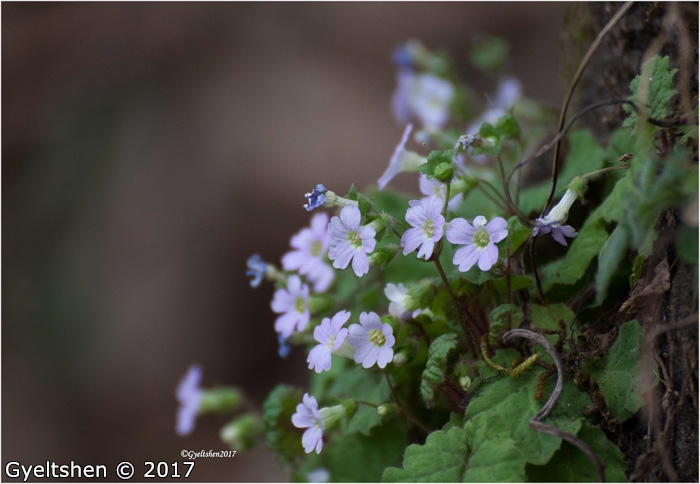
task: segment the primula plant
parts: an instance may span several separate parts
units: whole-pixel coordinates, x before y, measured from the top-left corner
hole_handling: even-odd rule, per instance
[[[272,390],[261,412],[238,416],[220,432],[223,440],[239,451],[263,434],[268,446],[292,472],[294,481],[513,481],[626,480],[631,469],[622,448],[621,430],[663,386],[663,370],[648,357],[655,322],[635,320],[638,310],[620,305],[658,265],[646,264],[661,239],[678,246],[677,256],[697,267],[697,252],[682,247],[697,230],[697,222],[681,222],[697,203],[697,98],[691,112],[680,111],[677,70],[668,57],[650,56],[631,85],[628,100],[602,100],[577,112],[557,129],[552,113],[526,97],[527,88],[501,71],[508,48],[500,39],[488,39],[473,47],[472,62],[495,81],[489,102],[481,106],[471,88],[459,79],[448,56],[433,53],[417,40],[405,43],[394,52],[398,83],[390,105],[403,131],[383,173],[377,173],[377,186],[362,190],[326,186],[321,172],[302,207],[310,213],[309,226],[291,236],[290,248],[277,265],[253,254],[247,263],[252,288],[265,281],[275,286],[269,319],[270,335],[277,333],[282,358],[294,350],[308,354],[309,382],[303,389],[281,385]],[[199,389],[201,370],[193,366],[180,384],[178,433],[191,432],[197,415],[215,411],[239,411],[241,389]],[[602,145],[587,129],[576,126],[581,115],[592,116],[611,105],[627,113],[625,121]],[[414,178],[417,196],[391,190],[393,177]],[[660,234],[664,217],[684,223],[682,230]]]

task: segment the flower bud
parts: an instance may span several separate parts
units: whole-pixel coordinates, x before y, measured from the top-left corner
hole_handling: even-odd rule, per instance
[[[257,437],[262,435],[263,427],[259,419],[255,414],[249,413],[235,419],[230,422],[220,429],[219,435],[222,441],[226,443],[233,449],[242,451],[251,449],[254,445]]]
[[[220,412],[229,412],[237,410],[240,406],[243,399],[242,393],[238,389],[231,387],[220,387],[207,390],[203,390],[199,410],[200,414]]]
[[[395,366],[400,367],[406,364],[409,360],[408,352],[404,350],[403,350],[396,353],[395,354],[392,361]]]
[[[382,417],[391,417],[397,414],[398,409],[396,405],[392,403],[385,403],[377,406],[377,413]]]
[[[346,399],[341,404],[331,407],[324,407],[319,410],[321,416],[323,428],[326,429],[336,426],[343,417],[352,418],[357,410],[357,401],[353,399]]]
[[[469,387],[472,383],[472,379],[468,376],[467,377],[466,375],[459,378],[459,385],[461,389],[467,391]]]

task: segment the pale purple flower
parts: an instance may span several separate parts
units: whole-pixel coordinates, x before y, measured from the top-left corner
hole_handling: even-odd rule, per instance
[[[307,428],[302,437],[302,444],[307,454],[315,450],[317,454],[321,452],[323,445],[323,432],[324,428],[320,411],[318,409],[318,404],[315,398],[305,393],[303,397],[303,403],[297,405],[296,412],[292,417],[292,422],[295,427],[300,428]]]
[[[389,309],[389,314],[401,319],[405,317],[416,305],[412,298],[408,294],[408,290],[401,282],[397,285],[392,283],[388,283],[384,290],[385,295],[390,302]],[[421,309],[415,309],[412,314],[412,317],[415,317],[421,313]]]
[[[500,80],[495,96],[489,100],[489,107],[475,120],[468,126],[467,133],[478,133],[481,126],[486,122],[493,125],[497,122],[499,118],[506,114],[520,98],[522,93],[522,85],[515,77],[505,77]],[[478,163],[484,163],[488,158],[486,154],[471,156],[472,160]],[[464,169],[463,155],[459,154],[455,161],[460,168]]]
[[[313,369],[318,373],[330,370],[331,366],[331,353],[339,348],[347,336],[348,330],[342,327],[350,317],[350,312],[344,311],[340,311],[330,319],[325,317],[319,326],[314,329],[314,338],[319,344],[310,351],[307,361],[309,364],[309,369]]]
[[[551,233],[554,240],[564,246],[568,246],[565,237],[573,238],[578,235],[574,228],[569,225],[562,225],[568,217],[569,210],[573,203],[578,197],[577,193],[572,189],[568,189],[557,205],[553,207],[545,217],[536,219],[537,224],[533,230],[533,236]]]
[[[307,199],[308,203],[303,205],[306,210],[310,212],[315,208],[322,206],[326,200],[325,194],[327,190],[322,184],[318,184],[311,193],[306,193],[305,196]]]
[[[407,222],[413,227],[407,230],[403,235],[401,239],[401,244],[404,248],[403,253],[405,256],[420,247],[417,257],[427,260],[432,256],[434,245],[442,238],[445,219],[441,213],[443,206],[442,201],[437,197],[433,196],[419,200],[411,200],[405,217]]]
[[[506,114],[518,100],[521,96],[522,90],[522,85],[515,77],[505,77],[500,80],[495,96],[489,100],[489,106],[480,117],[469,126],[467,132],[477,132],[483,123],[487,122],[491,124],[495,124],[499,118]]]
[[[372,366],[376,363],[380,368],[384,368],[393,358],[393,347],[395,340],[392,327],[386,323],[382,323],[380,318],[376,313],[372,312],[368,313],[362,312],[359,318],[361,324],[352,324],[349,328],[348,343],[356,349],[354,357],[354,362],[362,364],[363,368],[368,368]]]
[[[318,468],[308,473],[307,476],[308,481],[314,483],[318,482],[320,483],[329,482],[330,476],[329,471],[325,468]]]
[[[375,239],[376,231],[370,226],[360,226],[361,214],[358,207],[350,205],[343,208],[338,216],[332,216],[328,229],[331,239],[331,245],[329,251],[329,257],[333,262],[333,267],[340,269],[345,269],[352,259],[352,267],[356,275],[360,277],[369,272],[369,260],[367,255],[374,250],[376,243]]]
[[[328,233],[328,215],[324,213],[318,213],[312,218],[310,227],[303,229],[292,237],[290,245],[294,250],[285,254],[282,259],[282,265],[285,270],[295,270],[302,275],[306,275],[309,282],[313,283],[315,292],[323,292],[329,287],[334,277],[334,271],[323,261],[330,244],[330,237]]]
[[[199,386],[202,375],[202,371],[200,365],[191,365],[186,374],[181,381],[177,389],[176,395],[180,405],[178,410],[176,431],[180,435],[187,435],[193,431],[202,396],[202,392]]]
[[[572,226],[568,225],[561,225],[557,223],[544,224],[542,218],[536,219],[537,223],[533,230],[533,236],[541,235],[551,233],[553,239],[564,246],[568,245],[565,237],[572,238],[576,237],[578,234]]]
[[[429,196],[437,196],[444,205],[445,193],[446,189],[445,184],[435,179],[429,179],[426,174],[421,173],[419,180],[419,188],[422,194]],[[448,210],[454,212],[463,201],[463,193],[459,193],[452,197],[448,203]]]
[[[313,284],[314,290],[317,293],[321,293],[327,290],[335,278],[335,272],[332,267],[324,262],[317,266],[306,275],[306,279]]]
[[[452,244],[464,244],[454,253],[453,263],[458,266],[459,271],[466,272],[477,263],[480,270],[487,271],[498,261],[498,249],[495,244],[505,239],[508,234],[507,223],[505,219],[497,217],[486,223],[486,218],[478,215],[474,220],[472,225],[463,218],[454,219],[446,231],[446,237]]]
[[[287,289],[278,289],[275,293],[271,305],[273,311],[277,313],[284,313],[275,321],[275,330],[287,339],[294,331],[295,327],[299,332],[304,330],[310,318],[308,306],[308,300],[309,288],[306,284],[302,284],[298,275],[292,275],[287,279]]]
[[[407,122],[412,118],[417,118],[428,131],[434,131],[440,128],[447,122],[450,112],[450,105],[454,96],[454,86],[448,81],[429,73],[419,74],[407,69],[401,69],[398,74],[397,83],[397,88],[392,97],[392,106],[395,117],[401,122]]]
[[[405,150],[405,145],[412,129],[412,125],[408,124],[403,132],[402,139],[396,147],[391,158],[388,166],[384,173],[378,180],[378,186],[381,191],[398,173],[416,171],[420,165],[425,163],[427,159],[410,150]]]

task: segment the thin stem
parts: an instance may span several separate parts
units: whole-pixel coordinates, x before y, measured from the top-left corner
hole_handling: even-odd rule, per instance
[[[579,177],[585,179],[592,178],[601,174],[611,171],[617,170],[626,169],[630,168],[630,163],[623,163],[625,164],[608,167],[589,173]]]
[[[634,3],[628,0],[608,22],[600,32],[587,51],[578,68],[574,76],[573,81],[565,97],[565,101],[560,114],[557,131],[561,132],[565,122],[567,110],[575,89],[588,63],[606,35],[618,22]],[[550,205],[555,192],[558,175],[558,165],[557,160],[559,155],[560,143],[558,139],[554,148],[552,166],[552,173],[550,191],[543,210],[540,216],[544,216]]]
[[[557,370],[557,381],[555,387],[546,403],[529,421],[529,426],[533,429],[537,431],[558,437],[572,444],[585,453],[595,466],[601,483],[605,481],[604,468],[597,456],[590,448],[587,444],[577,437],[556,427],[541,422],[548,414],[556,403],[563,389],[564,383],[564,374],[562,361],[557,351],[547,339],[543,336],[528,330],[520,329],[515,329],[504,333],[501,339],[503,343],[507,344],[518,338],[525,338],[543,346],[553,359]]]
[[[480,179],[477,185],[477,189],[478,189],[490,200],[497,206],[502,210],[506,212],[508,211],[507,207],[496,198],[483,188],[482,184]]]
[[[445,183],[445,198],[443,210],[443,216],[447,221],[447,213],[450,196],[451,185],[448,181],[448,183]]]
[[[477,179],[479,183],[482,183],[487,186],[492,190],[495,195],[497,195],[504,204],[508,202],[505,198],[498,190],[495,186],[486,180],[482,179]]]
[[[478,349],[475,345],[474,341],[476,336],[472,328],[469,324],[470,322],[476,324],[473,317],[466,307],[462,307],[453,291],[438,257],[433,259],[444,285],[453,303],[460,314],[460,322],[466,339],[471,351],[475,357],[478,356]]]
[[[390,381],[389,377],[385,370],[381,370],[386,380],[393,398],[398,408],[399,412],[411,422],[422,430],[427,434],[431,433],[431,429],[414,417],[404,408],[399,399],[393,386]]]

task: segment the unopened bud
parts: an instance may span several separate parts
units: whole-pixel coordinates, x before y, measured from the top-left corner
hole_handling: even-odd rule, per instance
[[[377,413],[382,417],[391,417],[397,414],[398,409],[396,405],[392,403],[385,403],[377,406]]]
[[[231,387],[218,387],[213,389],[203,390],[199,410],[200,414],[220,412],[228,412],[237,410],[241,404],[243,399],[242,393],[238,389]]]
[[[408,355],[406,351],[401,351],[396,353],[395,353],[392,361],[395,366],[400,367],[406,364],[409,360]]]
[[[219,435],[222,441],[226,443],[233,449],[242,451],[252,449],[258,436],[262,435],[263,428],[262,424],[257,416],[253,414],[246,414],[231,421],[220,430]]]

